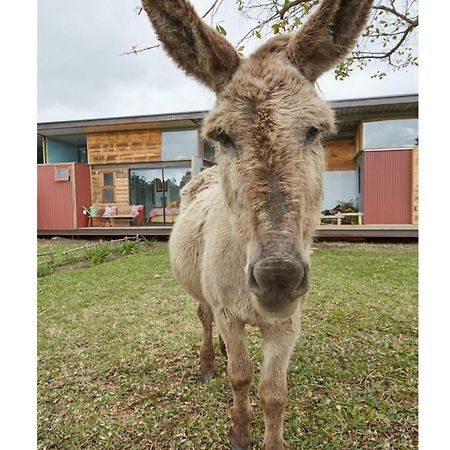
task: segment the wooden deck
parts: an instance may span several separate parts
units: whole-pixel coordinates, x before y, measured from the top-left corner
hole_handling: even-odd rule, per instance
[[[319,239],[418,239],[418,227],[415,225],[322,225],[316,230],[315,237]],[[76,230],[56,231],[38,230],[38,236],[71,236],[75,237],[126,236],[144,236],[148,237],[169,236],[171,231],[172,225],[154,225],[156,226],[124,227],[98,227],[80,228]]]
[[[333,238],[350,239],[360,238],[363,239],[379,238],[394,239],[418,239],[419,233],[417,225],[339,225],[321,225],[316,231],[315,236],[319,239]]]

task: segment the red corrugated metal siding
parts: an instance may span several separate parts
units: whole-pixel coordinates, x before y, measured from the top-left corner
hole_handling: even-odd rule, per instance
[[[364,153],[364,224],[411,224],[411,204],[412,162],[410,150],[397,150],[395,151],[368,151]]]
[[[37,191],[38,195],[37,202],[38,230],[70,230],[74,229],[73,204],[72,186],[73,180],[73,164],[59,164],[57,165],[39,165],[37,172]],[[55,181],[55,171],[56,167],[70,167],[70,181]]]
[[[91,194],[90,171],[90,166],[87,164],[82,164],[78,163],[74,165],[75,167],[75,174],[76,204],[76,228],[84,227],[88,227],[88,220],[87,216],[82,214],[82,210],[83,206],[89,208],[91,204]]]

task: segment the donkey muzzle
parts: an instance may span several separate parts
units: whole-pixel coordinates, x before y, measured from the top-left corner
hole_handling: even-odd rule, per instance
[[[258,300],[261,307],[269,312],[276,313],[292,306],[293,302],[303,296],[309,290],[309,268],[308,264],[299,259],[266,257],[258,261],[254,264],[249,264],[247,270],[247,283],[250,290]]]

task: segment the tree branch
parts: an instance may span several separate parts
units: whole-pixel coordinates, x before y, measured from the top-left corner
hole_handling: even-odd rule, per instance
[[[415,18],[415,20],[410,19],[410,18],[403,14],[397,11],[396,9],[392,8],[382,5],[377,5],[379,6],[374,6],[373,9],[378,10],[380,10],[391,13],[395,15],[411,25],[417,26],[418,24],[418,18]]]
[[[389,59],[402,45],[405,41],[408,36],[413,30],[415,27],[415,25],[411,25],[405,29],[403,35],[396,45],[386,52],[370,52],[367,54],[363,52],[356,53],[355,59],[382,59],[386,58]]]
[[[419,19],[415,0],[398,1],[394,0],[379,0],[373,8],[370,22],[365,31],[363,39],[352,53],[336,70],[336,75],[344,78],[349,75],[349,67],[360,61],[359,67],[366,66],[366,61],[375,60],[381,60],[395,69],[417,64],[417,57],[412,50],[405,47],[407,40],[419,25]],[[253,22],[235,47],[241,52],[245,44],[251,37],[264,38],[271,34],[277,34],[285,32],[295,32],[302,24],[309,14],[309,10],[317,5],[320,0],[236,0],[239,10],[243,16]],[[210,6],[201,18],[211,17],[211,22],[215,22],[215,16],[224,4],[224,0],[210,0]],[[136,54],[159,47],[161,43],[144,48],[138,50],[136,45],[128,52],[122,55]]]
[[[161,44],[158,44],[151,46],[140,49],[133,48],[131,51],[123,53],[122,52],[119,56],[127,55],[136,54],[149,50],[150,50],[161,47]]]
[[[215,0],[214,2],[204,15],[202,16],[202,20],[203,19],[209,15],[219,3],[220,2],[224,1],[222,0]]]
[[[284,5],[278,12],[280,19],[284,19],[286,13],[291,9],[303,3],[310,3],[310,0],[294,0]]]

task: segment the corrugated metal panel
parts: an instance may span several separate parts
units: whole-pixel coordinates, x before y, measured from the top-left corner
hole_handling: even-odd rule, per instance
[[[397,150],[395,151],[373,151],[364,153],[364,224],[411,224],[411,198],[412,168],[411,150]]]
[[[357,201],[358,197],[357,170],[348,170],[346,171],[326,171],[324,178],[324,196],[323,209],[331,209],[333,208],[342,201]]]
[[[72,191],[73,189],[73,164],[59,164],[57,165],[39,165],[37,169],[37,192],[38,196],[37,201],[38,230],[74,230],[73,199]],[[56,167],[66,167],[70,168],[70,181],[55,181],[55,173]]]
[[[75,180],[76,202],[76,227],[87,227],[88,223],[88,219],[87,216],[82,214],[83,206],[89,208],[92,202],[91,199],[91,191],[90,172],[90,168],[88,164],[78,163],[74,165],[75,171]]]

